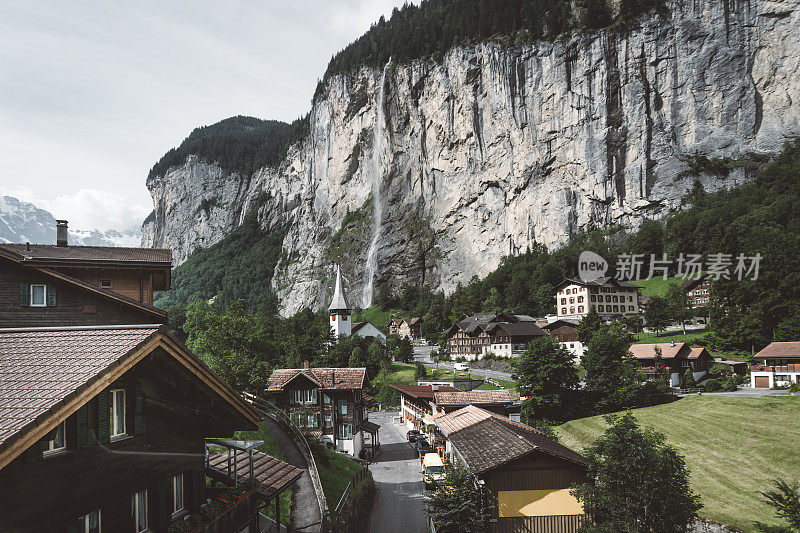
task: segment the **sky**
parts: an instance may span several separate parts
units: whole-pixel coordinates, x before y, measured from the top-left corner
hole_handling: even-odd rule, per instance
[[[0,192],[35,204],[79,229],[123,230],[140,225],[153,206],[144,182],[151,166],[169,149],[178,145],[195,127],[211,124],[229,116],[244,115],[290,121],[308,112],[317,79],[321,77],[331,56],[366,31],[382,15],[387,16],[405,0],[355,0],[147,1],[23,1],[0,0]]]

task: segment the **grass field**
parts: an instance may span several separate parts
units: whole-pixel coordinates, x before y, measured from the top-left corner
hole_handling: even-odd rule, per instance
[[[319,472],[320,478],[329,508],[331,510],[335,509],[348,484],[355,474],[359,472],[361,465],[357,462],[341,454],[327,449],[322,446],[312,446],[312,450]]]
[[[385,331],[388,323],[391,318],[399,318],[403,316],[404,312],[400,310],[388,310],[384,311],[379,307],[375,306],[362,310],[358,321],[367,321],[371,322],[379,328]]]
[[[264,444],[256,449],[278,459],[284,460],[284,454],[274,437],[265,425],[260,425],[258,430],[254,431],[239,431],[235,432],[235,438],[241,440],[263,440]],[[280,516],[282,523],[289,523],[291,510],[292,489],[290,488],[279,494],[280,506]],[[275,519],[275,508],[274,503],[272,503],[261,510],[263,513],[271,518]]]
[[[800,481],[800,456],[793,445],[800,439],[800,397],[733,398],[711,395],[687,397],[673,403],[633,410],[633,414],[643,426],[649,426],[665,434],[668,442],[683,454],[691,474],[691,487],[700,496],[703,506],[699,515],[754,533],[753,521],[778,524],[771,508],[764,503],[757,492],[771,488],[771,480],[781,477],[790,482]],[[578,451],[591,443],[607,426],[601,415],[568,422],[556,428],[556,432],[564,444]]]
[[[665,296],[667,289],[670,284],[675,282],[682,283],[685,279],[678,277],[670,277],[665,280],[661,275],[650,279],[631,281],[632,284],[642,287],[641,294],[648,297],[657,296],[661,297]]]
[[[692,342],[710,331],[703,329],[701,330],[688,330],[685,335],[680,331],[660,332],[657,337],[655,332],[642,332],[638,334],[638,340],[635,340],[634,343],[658,343],[674,341],[677,342]]]

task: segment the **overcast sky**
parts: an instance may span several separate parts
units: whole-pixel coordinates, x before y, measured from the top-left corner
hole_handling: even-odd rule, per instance
[[[9,194],[51,211],[56,218],[67,218],[73,228],[124,229],[140,223],[153,207],[144,181],[151,166],[170,148],[178,145],[193,129],[237,114],[290,121],[308,111],[317,79],[322,76],[331,55],[362,34],[382,14],[388,16],[404,0],[187,1],[0,1],[0,194]]]

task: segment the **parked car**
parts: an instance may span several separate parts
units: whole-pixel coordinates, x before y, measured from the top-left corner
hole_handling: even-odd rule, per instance
[[[454,368],[455,371],[469,371],[469,366],[465,363],[459,362],[461,363],[455,363]]]
[[[417,437],[416,444],[417,452],[420,454],[429,453],[427,452],[433,451],[433,448],[429,442],[424,436]]]
[[[414,429],[407,431],[407,438],[409,442],[416,442],[417,438],[419,437],[420,433],[418,430]]]

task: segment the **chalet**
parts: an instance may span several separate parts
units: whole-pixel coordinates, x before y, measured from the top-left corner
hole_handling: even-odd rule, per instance
[[[584,520],[583,506],[569,491],[572,484],[587,481],[587,462],[584,457],[549,438],[538,430],[481,408],[471,405],[434,419],[439,432],[446,438],[446,452],[451,462],[462,462],[472,470],[479,484],[485,488],[493,503],[494,519],[489,527],[490,532],[535,531],[545,533],[575,533]]]
[[[583,344],[578,338],[578,333],[577,328],[579,321],[572,319],[557,319],[542,326],[542,329],[555,339],[571,353],[572,353],[576,361],[586,352]]]
[[[682,287],[686,294],[688,305],[693,308],[700,308],[708,306],[711,290],[711,278],[704,276],[698,279],[687,279],[682,283]]]
[[[687,369],[691,369],[695,381],[702,379],[715,362],[713,358],[705,348],[701,347],[693,348],[686,342],[672,343],[656,343],[634,344],[629,349],[630,354],[640,365],[639,370],[646,375],[654,376],[663,373],[668,373],[670,377],[670,385],[676,387],[680,385],[680,379]],[[661,362],[662,368],[657,368],[657,348],[661,353]]]
[[[400,394],[400,418],[406,425],[408,429],[423,429],[425,425],[432,424],[431,417],[435,414],[431,403],[436,392],[461,392],[459,389],[449,386],[392,384],[391,387],[397,390]]]
[[[366,376],[366,368],[304,368],[300,369],[278,369],[272,372],[266,391],[266,399],[285,412],[296,425],[323,442],[328,443],[337,450],[359,458],[365,443],[365,433],[371,434],[373,446],[376,441],[379,426],[368,421],[367,402],[363,395]]]
[[[556,287],[555,304],[558,318],[574,319],[581,320],[593,307],[603,319],[612,319],[620,316],[639,314],[638,296],[640,287],[623,281],[618,281],[611,277],[603,277],[588,282],[567,278]]]
[[[0,329],[0,472],[0,500],[8,503],[0,514],[0,532],[44,531],[61,533],[135,531],[166,533],[171,523],[198,514],[208,498],[219,502],[217,489],[207,486],[206,438],[232,435],[234,431],[255,429],[261,417],[162,325]],[[301,471],[257,452],[259,462],[272,465],[274,476],[259,482],[242,492],[242,497],[225,515],[223,529],[240,531],[257,523],[259,506],[293,483]],[[231,477],[218,470],[216,476],[233,486],[245,476]]]
[[[392,319],[388,324],[389,334],[394,334],[399,336],[402,338],[407,338],[412,341],[421,339],[421,318],[417,317],[410,317],[412,318]]]
[[[775,386],[780,386],[794,384],[800,384],[800,341],[792,341],[788,342],[772,342],[752,357],[761,363],[751,367],[751,386],[759,388],[771,388]]]
[[[446,414],[470,405],[476,406],[491,412],[510,417],[519,420],[519,406],[515,406],[509,390],[482,390],[460,391],[456,392],[439,390],[434,392],[431,406],[433,413],[441,413]]]
[[[486,354],[491,353],[508,357],[521,350],[534,338],[546,335],[536,324],[533,318],[522,315],[500,313],[496,314],[475,315],[458,322],[445,332],[449,355],[454,358],[463,357],[468,360],[479,360]]]

